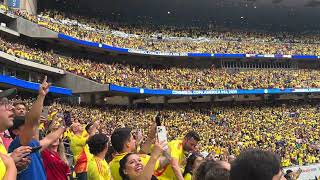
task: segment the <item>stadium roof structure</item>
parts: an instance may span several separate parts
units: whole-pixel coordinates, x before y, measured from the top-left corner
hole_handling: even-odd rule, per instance
[[[73,9],[86,14],[90,12],[94,15],[114,20],[133,22],[152,22],[170,24],[196,25],[205,24],[215,24],[227,26],[257,27],[283,30],[303,30],[320,29],[320,22],[316,20],[320,19],[320,0],[133,0],[89,0],[51,0],[50,4],[46,1],[44,5],[40,3],[40,7],[45,8],[55,8],[64,7],[69,9],[72,5]]]

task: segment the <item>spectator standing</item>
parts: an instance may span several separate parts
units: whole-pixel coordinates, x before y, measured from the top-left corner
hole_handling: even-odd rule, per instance
[[[96,134],[98,126],[98,122],[96,121],[90,128],[88,128],[89,132],[88,132],[84,129],[82,124],[78,123],[74,123],[71,127],[72,134],[70,136],[69,135],[71,152],[73,153],[75,166],[74,169],[75,172],[78,180],[87,180],[88,163],[89,159],[91,159],[93,155],[90,152],[87,143],[88,138]]]
[[[41,154],[46,173],[47,179],[48,180],[64,180],[69,179],[69,177],[71,173],[69,165],[66,156],[65,152],[65,148],[62,140],[61,137],[60,137],[48,147],[48,148],[41,152]],[[53,132],[57,130],[57,128],[55,128],[51,130],[53,131]]]
[[[184,168],[186,164],[187,155],[186,154],[196,151],[196,147],[198,143],[200,140],[200,136],[194,131],[190,131],[185,135],[184,139],[180,139],[174,140],[168,143],[169,153],[170,157],[171,155],[171,160],[170,165],[166,167],[163,171],[158,174],[158,178],[161,180],[174,180],[178,179],[179,180],[183,180],[184,178],[181,169],[185,169]]]
[[[93,157],[89,160],[88,175],[88,179],[91,180],[111,180],[112,178],[109,166],[105,159],[106,154],[108,150],[108,138],[106,135],[102,134],[96,134],[94,135],[88,139],[88,144],[90,151],[93,155]]]
[[[15,117],[14,123],[10,130],[11,137],[15,137],[9,147],[9,152],[13,152],[18,149],[24,146],[29,146],[33,148],[38,147],[40,148],[40,150],[32,153],[29,156],[32,162],[23,171],[18,174],[17,178],[18,180],[27,179],[42,180],[46,179],[45,171],[40,153],[40,152],[44,150],[58,138],[59,138],[66,128],[62,127],[56,131],[50,134],[40,141],[38,139],[38,129],[40,121],[40,116],[42,111],[44,99],[47,94],[49,90],[50,85],[47,81],[47,77],[45,77],[44,80],[40,86],[39,90],[39,94],[30,111],[23,117]]]
[[[259,180],[285,180],[284,174],[281,169],[280,165],[280,161],[279,157],[275,154],[271,152],[257,149],[252,149],[254,150],[249,150],[241,152],[240,154],[232,164],[231,167],[230,176],[230,180],[246,180],[250,179]]]

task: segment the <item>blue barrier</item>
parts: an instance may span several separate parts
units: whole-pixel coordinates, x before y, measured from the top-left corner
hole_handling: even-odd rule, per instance
[[[110,50],[123,53],[130,53],[146,55],[166,56],[189,57],[205,57],[226,58],[271,58],[302,59],[320,59],[320,56],[310,55],[293,55],[271,54],[240,54],[218,53],[197,53],[193,52],[183,53],[163,52],[155,51],[148,51],[137,49],[132,49],[116,47],[111,46],[103,44],[93,42],[82,40],[63,34],[59,33],[58,38],[76,43],[87,46],[100,48],[103,49]]]
[[[39,88],[40,84],[38,83],[31,82],[15,78],[15,77],[6,76],[4,75],[0,75],[0,83],[12,85],[17,87],[26,89],[33,90],[37,91]],[[52,85],[49,89],[50,94],[51,93],[65,95],[71,96],[72,95],[72,91],[73,90],[64,88],[53,86]]]
[[[109,90],[112,91],[126,93],[142,94],[153,95],[189,95],[193,96],[200,95],[237,95],[268,94],[282,94],[303,93],[311,93],[320,92],[320,88],[298,89],[291,88],[279,89],[276,88],[272,89],[253,89],[247,90],[239,89],[217,90],[193,90],[181,91],[177,90],[155,89],[135,88],[129,87],[125,87],[112,84],[109,85]]]

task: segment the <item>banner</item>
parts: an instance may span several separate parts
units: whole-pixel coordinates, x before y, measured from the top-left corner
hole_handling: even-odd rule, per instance
[[[302,172],[299,177],[298,180],[316,180],[316,177],[319,180],[320,178],[320,164],[312,164],[314,165],[302,166],[297,166],[284,168],[284,172],[286,172],[288,170],[292,170],[294,172],[298,170],[300,167],[302,170]]]
[[[166,56],[171,57],[169,56],[184,57],[202,57],[223,58],[237,58],[241,59],[248,58],[262,58],[275,59],[273,58],[280,59],[320,59],[320,56],[310,55],[293,55],[271,54],[241,54],[219,53],[210,53],[188,52],[170,52],[152,51],[148,51],[140,49],[132,49],[117,47],[112,46],[95,42],[85,41],[87,40],[82,40],[63,34],[59,33],[58,38],[62,39],[76,43],[80,45],[84,45],[90,47],[95,47],[122,53],[129,53],[145,55],[158,56]],[[9,0],[9,2],[12,1],[17,2],[20,0]],[[17,5],[17,3],[14,4]]]
[[[230,89],[222,90],[218,89],[214,90],[187,90],[179,91],[181,90],[159,89],[147,89],[135,87],[128,87],[120,86],[112,84],[109,84],[109,90],[112,91],[120,92],[125,93],[144,94],[161,95],[211,95],[242,95],[263,94],[283,94],[304,93],[311,93],[320,92],[320,88],[298,89],[287,88],[283,89],[274,88],[272,89]]]
[[[14,8],[20,8],[20,0],[8,0],[8,6]]]

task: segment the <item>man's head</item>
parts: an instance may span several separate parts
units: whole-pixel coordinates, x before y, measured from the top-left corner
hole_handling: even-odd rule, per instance
[[[14,112],[16,116],[25,116],[26,114],[26,107],[25,103],[21,102],[18,102],[13,104],[14,108]]]
[[[196,149],[196,147],[199,141],[200,141],[200,137],[195,131],[191,131],[189,132],[188,132],[184,138],[183,143],[183,149],[188,152],[194,152]]]
[[[13,126],[9,128],[9,131],[10,135],[13,139],[17,136],[19,136],[23,129],[23,128],[25,121],[25,116],[15,116],[14,120],[13,121]]]
[[[11,95],[12,94],[16,92],[16,89],[11,89],[4,91],[0,92],[0,130],[1,132],[6,130],[12,126],[13,125],[14,113],[14,108],[13,106],[6,97]]]
[[[76,134],[81,134],[83,131],[83,127],[80,123],[76,122],[78,123],[74,123],[70,126],[72,127],[70,128],[73,133]]]
[[[124,152],[129,152],[127,153],[134,152],[136,149],[136,141],[132,135],[131,130],[130,128],[118,128],[120,129],[116,129],[111,136],[111,142],[114,149],[119,153]]]
[[[107,153],[108,149],[108,137],[106,135],[102,134],[96,134],[89,138],[89,139],[87,143],[89,147],[90,153],[94,155],[97,155],[102,152]]]
[[[255,149],[256,150],[250,150],[242,152],[236,159],[236,160],[232,162],[230,176],[230,180],[246,180],[250,179],[261,180],[281,180],[285,179],[283,176],[280,166],[280,161],[278,156],[272,152]]]
[[[201,164],[197,169],[194,175],[194,179],[197,180],[229,180],[230,172],[230,164],[226,163],[228,162],[218,161],[214,161],[210,160],[202,163]]]

